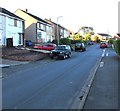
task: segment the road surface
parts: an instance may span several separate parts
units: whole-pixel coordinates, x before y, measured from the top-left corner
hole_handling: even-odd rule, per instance
[[[19,66],[16,66],[6,69],[3,70],[3,74],[6,75],[11,75],[3,79],[2,82],[3,90],[2,88],[3,94],[3,109],[70,109],[74,107],[74,109],[78,107],[77,105],[79,105],[79,100],[76,104],[76,106],[71,106],[76,103],[76,98],[78,98],[78,96],[88,77],[96,63],[101,57],[102,53],[103,53],[103,49],[100,49],[98,44],[95,45],[87,47],[87,51],[83,52],[74,52],[72,53],[72,57],[70,59],[60,60],[45,60]]]

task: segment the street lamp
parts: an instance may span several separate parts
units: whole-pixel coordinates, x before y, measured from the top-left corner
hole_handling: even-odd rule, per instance
[[[60,16],[58,17],[57,18],[57,43],[59,46],[59,37],[58,26],[58,19],[64,16]]]

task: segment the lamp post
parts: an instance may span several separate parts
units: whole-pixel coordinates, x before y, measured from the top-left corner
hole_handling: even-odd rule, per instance
[[[60,16],[58,17],[57,18],[57,43],[59,46],[59,36],[58,25],[58,19],[64,16]]]

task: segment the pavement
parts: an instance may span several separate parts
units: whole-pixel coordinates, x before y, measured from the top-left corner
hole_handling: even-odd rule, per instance
[[[18,65],[30,63],[27,61],[23,61],[25,62],[21,61],[18,61],[5,59],[0,58],[0,68],[9,68],[7,67]]]
[[[87,96],[82,107],[82,110],[84,111],[89,110],[91,111],[99,109],[100,110],[107,109],[109,111],[113,110],[116,111],[116,110],[118,111],[120,107],[119,106],[118,83],[119,73],[118,66],[119,68],[120,58],[112,49],[106,49],[103,54],[98,67],[95,73],[94,80],[93,78],[92,84],[88,92],[87,91]]]

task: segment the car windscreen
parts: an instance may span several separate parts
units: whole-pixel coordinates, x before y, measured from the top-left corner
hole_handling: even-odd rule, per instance
[[[75,44],[75,46],[82,46],[82,44]]]
[[[65,50],[66,49],[65,46],[56,46],[55,49],[58,50]]]

